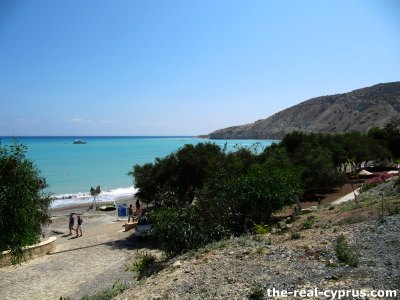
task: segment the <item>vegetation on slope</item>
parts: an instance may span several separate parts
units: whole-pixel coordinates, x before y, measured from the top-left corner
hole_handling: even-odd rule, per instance
[[[191,249],[195,249],[213,241],[232,235],[238,235],[251,231],[254,225],[266,224],[270,221],[271,215],[286,206],[319,191],[325,191],[341,185],[345,182],[348,168],[354,173],[360,169],[363,162],[370,161],[377,163],[399,158],[397,145],[400,140],[400,130],[391,124],[383,129],[375,128],[367,134],[356,132],[337,135],[323,134],[310,134],[295,132],[286,135],[280,143],[272,145],[260,153],[244,148],[229,153],[214,144],[206,143],[195,145],[187,145],[164,158],[157,158],[155,162],[141,166],[135,165],[130,175],[134,176],[134,184],[139,190],[137,197],[146,204],[155,201],[164,205],[153,214],[155,235],[162,248],[171,256]]]
[[[375,290],[388,291],[387,298],[395,298],[394,290],[398,287],[400,203],[400,178],[396,181],[385,182],[364,192],[358,198],[358,202],[350,201],[338,205],[322,204],[306,214],[298,214],[287,220],[271,226],[268,233],[247,235],[221,240],[170,259],[160,258],[165,269],[142,279],[141,283],[124,292],[118,299],[136,299],[147,298],[150,294],[153,298],[172,299],[178,298],[197,299],[267,299],[268,290],[287,290],[316,288],[320,290],[359,290],[368,291]],[[304,227],[305,222],[311,224]]]

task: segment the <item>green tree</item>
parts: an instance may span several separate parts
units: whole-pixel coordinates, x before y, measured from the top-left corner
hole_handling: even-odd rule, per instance
[[[400,133],[399,131],[396,135],[391,137],[389,141],[389,146],[388,144],[389,149],[393,155],[393,158],[398,159],[400,158]]]
[[[41,231],[41,225],[49,221],[49,207],[51,202],[51,198],[43,193],[46,183],[36,166],[26,156],[27,147],[16,142],[10,145],[0,146],[0,230],[2,233],[0,236],[0,251],[11,250],[12,260],[13,263],[20,263],[24,258],[23,247],[37,243],[40,239]]]
[[[373,128],[368,131],[368,136],[372,137],[375,140],[379,142],[381,146],[392,154],[393,158],[397,159],[400,158],[400,131],[399,126],[397,122],[392,122],[387,124],[383,129],[377,127]],[[382,153],[386,155],[386,152]],[[379,149],[382,150],[382,148]]]
[[[372,146],[373,142],[371,138],[367,135],[363,133],[354,131],[356,132],[345,133],[343,136],[344,138],[344,148],[348,156],[347,159],[354,159],[354,167],[356,172],[360,170],[362,163],[375,159],[375,158],[372,152]]]
[[[231,152],[226,155],[225,163],[223,167],[225,172],[225,176],[228,180],[228,178],[235,178],[243,175],[248,173],[250,166],[256,162],[256,157],[250,149],[244,148],[239,148],[237,151]]]
[[[223,165],[225,155],[219,146],[209,143],[200,143],[196,145],[186,145],[176,152],[169,155],[164,158],[157,158],[155,162],[141,166],[135,165],[132,171],[127,174],[134,176],[134,185],[140,190],[137,195],[140,200],[148,203],[155,200],[162,201],[167,205],[171,207],[183,207],[191,204],[196,194],[203,186],[206,181],[220,171]]]
[[[339,143],[342,139],[326,134],[308,134],[300,132],[294,132],[285,136],[280,145],[284,147],[292,162],[301,175],[302,181],[302,187],[305,193],[307,194],[325,190],[342,185],[345,181],[344,173],[340,172],[342,163],[348,156],[345,152],[344,146]],[[351,155],[355,155],[353,152]]]
[[[152,214],[154,234],[161,248],[171,255],[178,254],[191,249],[195,249],[213,241],[219,240],[232,234],[239,235],[245,232],[255,224],[264,224],[269,222],[272,213],[282,209],[285,205],[293,203],[298,195],[299,189],[299,180],[287,170],[268,170],[262,165],[253,165],[249,173],[233,179],[227,180],[220,179],[218,183],[213,182],[204,186],[198,195],[198,202],[193,206],[179,208],[165,207],[158,210]]]
[[[274,144],[269,147],[265,149],[263,153],[261,153],[258,157],[258,163],[266,166],[266,168],[276,168],[291,169],[295,168],[291,159],[286,149],[286,148],[281,145],[275,144]]]
[[[222,182],[217,193],[213,194],[207,193],[203,190],[204,193],[200,195],[198,205],[205,208],[210,219],[221,225],[222,228],[227,228],[231,232],[239,235],[254,224],[268,223],[272,214],[287,205],[295,202],[300,190],[300,181],[296,174],[287,169],[267,169],[261,165],[252,165],[251,169],[248,174],[245,174],[237,178]]]
[[[304,155],[304,162],[302,166],[303,171],[302,173],[302,177],[305,191],[312,192],[329,190],[331,188],[338,186],[343,185],[346,179],[344,175],[334,166],[333,161],[332,154],[330,150],[326,148],[320,147],[312,148],[308,153]]]

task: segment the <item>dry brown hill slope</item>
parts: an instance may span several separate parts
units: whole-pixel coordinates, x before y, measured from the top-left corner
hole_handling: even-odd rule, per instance
[[[340,133],[357,130],[358,131],[366,131],[373,127],[382,127],[391,122],[398,122],[400,119],[400,82],[394,82],[380,84],[346,93],[328,96],[324,96],[313,98],[279,112],[270,117],[249,124],[221,129],[213,132],[208,135],[211,139],[281,139],[285,134],[293,131],[314,132]]]

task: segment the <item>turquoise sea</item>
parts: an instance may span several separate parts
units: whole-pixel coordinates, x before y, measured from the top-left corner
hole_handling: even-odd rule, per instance
[[[239,147],[250,147],[257,143],[257,150],[259,151],[277,141],[267,140],[210,140],[191,137],[16,137],[17,141],[28,146],[27,156],[34,162],[49,185],[48,190],[54,197],[53,207],[57,207],[93,201],[89,193],[91,187],[100,186],[102,192],[99,197],[99,201],[113,201],[116,197],[133,195],[135,191],[133,184],[133,178],[127,174],[135,164],[142,164],[153,162],[158,157],[164,157],[172,152],[177,150],[186,144],[196,144],[202,142],[211,142],[223,147],[226,143],[228,151],[234,151]],[[12,143],[12,137],[1,137],[1,145]],[[73,144],[74,140],[79,138],[87,142],[86,144]]]

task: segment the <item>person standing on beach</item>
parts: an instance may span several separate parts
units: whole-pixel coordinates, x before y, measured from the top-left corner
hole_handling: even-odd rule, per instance
[[[128,222],[129,224],[131,217],[133,222],[133,209],[132,204],[131,204],[128,209]]]
[[[69,228],[70,234],[68,235],[72,235],[72,230],[76,230],[74,228],[74,224],[75,220],[73,214],[74,216],[74,213],[70,213],[69,222]]]
[[[82,236],[82,226],[83,220],[79,214],[77,217],[77,224],[76,233],[76,237],[81,236]],[[80,231],[80,235],[78,234]]]

